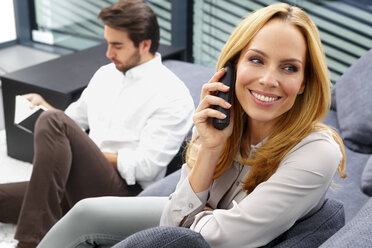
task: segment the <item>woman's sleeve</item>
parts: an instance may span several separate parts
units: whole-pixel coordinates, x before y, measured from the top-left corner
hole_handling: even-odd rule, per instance
[[[238,203],[234,201],[231,208],[226,210],[222,209],[201,212],[197,214],[190,228],[195,231],[200,233],[212,247],[259,247],[266,244],[290,228],[297,220],[318,209],[321,205],[324,199],[325,194],[332,181],[333,176],[342,157],[339,147],[333,140],[327,139],[318,139],[307,143],[293,150],[286,156],[273,176],[256,187],[253,192],[248,195]]]
[[[203,210],[206,204],[209,191],[209,189],[203,192],[198,193],[194,193],[189,182],[188,177],[190,170],[187,164],[183,164],[181,171],[181,177],[177,185],[175,192],[170,195],[168,202],[162,214],[160,225],[163,226],[180,226],[189,227],[194,220],[195,215]]]

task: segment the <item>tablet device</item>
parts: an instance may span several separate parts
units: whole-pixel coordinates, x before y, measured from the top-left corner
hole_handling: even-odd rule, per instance
[[[47,110],[45,107],[41,106],[32,106],[31,102],[29,101],[24,97],[20,95],[17,95],[15,99],[15,111],[14,122],[16,126],[22,129],[27,132],[32,133],[34,132],[34,129],[36,121],[41,113]]]
[[[26,118],[22,121],[17,124],[16,125],[20,128],[30,133],[32,133],[34,132],[35,124],[40,114],[45,111],[46,110],[44,110],[40,108],[35,112]]]

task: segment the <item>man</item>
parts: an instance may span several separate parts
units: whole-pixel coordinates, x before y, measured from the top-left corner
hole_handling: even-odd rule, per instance
[[[46,233],[75,203],[84,198],[109,195],[114,196],[135,196],[144,188],[165,175],[167,165],[178,151],[183,140],[191,127],[194,105],[188,89],[175,75],[162,65],[160,54],[156,53],[159,40],[159,30],[155,14],[142,0],[122,0],[112,6],[103,9],[98,16],[104,22],[104,37],[108,45],[106,55],[113,63],[101,67],[95,74],[77,102],[71,104],[64,112],[55,109],[40,96],[36,94],[24,95],[35,105],[43,105],[49,109],[40,116],[36,124],[34,135],[35,150],[33,171],[29,182],[0,185],[0,222],[14,222],[18,219],[15,239],[19,240],[18,247],[35,247]],[[89,137],[82,129],[89,130]]]

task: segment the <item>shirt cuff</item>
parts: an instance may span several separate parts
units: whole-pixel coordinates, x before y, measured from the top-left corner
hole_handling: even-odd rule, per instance
[[[202,192],[196,193],[196,195],[199,199],[201,202],[206,203],[207,201],[207,200],[209,193],[210,188]],[[191,188],[191,185],[190,186]]]
[[[126,182],[129,185],[135,185],[136,183],[135,166],[133,162],[130,160],[132,160],[132,156],[128,154],[124,151],[120,151],[118,152],[117,163],[117,167],[118,171],[121,176]]]
[[[198,210],[203,209],[204,205],[205,207],[206,197],[205,198],[204,196],[204,192],[202,192],[201,197],[201,198],[193,191],[189,182],[188,178],[187,177],[180,186],[181,187],[174,192],[171,197],[175,197],[177,202],[177,209],[179,209],[182,216],[187,216]],[[201,201],[203,200],[204,197],[205,201]]]

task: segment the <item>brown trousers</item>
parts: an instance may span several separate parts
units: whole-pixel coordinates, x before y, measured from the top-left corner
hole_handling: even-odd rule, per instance
[[[78,125],[61,111],[47,111],[40,116],[36,124],[34,135],[34,164],[30,182],[12,183],[0,185],[0,222],[17,223],[15,239],[25,242],[38,243],[53,225],[79,200],[90,197],[107,196],[135,196],[141,191],[140,185],[128,186],[116,170],[108,161],[96,145]]]

